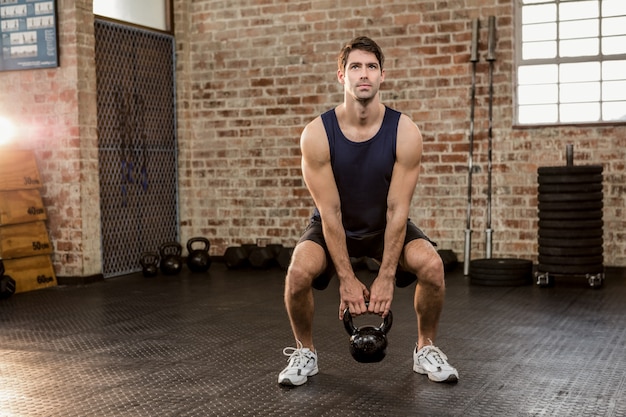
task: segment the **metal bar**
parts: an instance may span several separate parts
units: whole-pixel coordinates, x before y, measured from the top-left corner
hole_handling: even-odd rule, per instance
[[[486,238],[486,258],[489,259],[492,257],[492,239],[493,235],[492,224],[492,148],[493,134],[492,130],[493,122],[493,76],[495,56],[496,38],[496,23],[495,16],[488,17],[488,47],[487,60],[489,63],[489,105],[488,116],[489,120],[488,129],[488,175],[487,198],[487,218],[485,234]]]
[[[474,119],[475,113],[476,71],[476,64],[479,59],[478,53],[479,31],[479,19],[474,19],[472,23],[472,34],[470,60],[472,64],[472,72],[470,108],[470,121],[469,142],[468,165],[468,179],[466,223],[464,249],[464,275],[469,275],[469,265],[471,257],[471,236],[472,232],[471,227],[472,184],[473,164]]]

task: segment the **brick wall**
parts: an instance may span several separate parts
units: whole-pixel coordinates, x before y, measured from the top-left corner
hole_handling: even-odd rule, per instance
[[[512,2],[505,0],[442,1],[272,0],[174,1],[177,52],[178,128],[180,151],[181,242],[196,234],[211,238],[213,254],[220,255],[228,245],[264,238],[293,245],[310,214],[311,202],[300,175],[298,140],[302,128],[309,120],[342,100],[342,90],[335,77],[335,57],[342,43],[358,34],[369,34],[385,48],[387,79],[381,92],[384,102],[409,114],[421,128],[426,143],[422,170],[411,215],[442,248],[453,249],[462,257],[466,210],[470,67],[468,60],[472,18],[479,17],[484,28],[488,15],[498,15],[498,54],[495,69],[493,230],[495,257],[514,256],[536,259],[536,167],[563,164],[566,143],[575,144],[576,163],[604,164],[605,171],[604,199],[605,265],[626,266],[625,175],[626,126],[512,129]],[[93,21],[91,0],[57,0],[61,67],[55,69],[0,72],[0,113],[18,124],[18,141],[4,147],[34,149],[40,165],[49,229],[54,246],[53,262],[58,276],[87,276],[101,272],[95,95],[95,71],[93,61]],[[487,102],[487,67],[484,60],[486,33],[483,28],[479,65],[475,160],[479,170],[474,176],[473,257],[484,256]]]
[[[43,183],[42,193],[48,216],[47,224],[54,249],[53,258],[56,274],[60,276],[86,276],[101,273],[99,215],[95,86],[95,71],[93,57],[93,20],[91,0],[57,0],[59,30],[58,34],[60,67],[52,69],[0,72],[0,114],[13,121],[18,129],[16,142],[4,145],[8,148],[31,149],[35,151]]]
[[[181,221],[183,238],[202,234],[212,239],[212,253],[219,254],[228,246],[262,238],[293,245],[310,213],[311,201],[302,181],[299,166],[298,138],[304,125],[318,114],[342,101],[342,87],[337,83],[335,58],[342,43],[357,35],[370,35],[382,46],[387,56],[386,78],[381,95],[385,103],[408,114],[420,126],[425,143],[422,171],[410,214],[442,248],[453,249],[462,259],[467,203],[467,166],[471,69],[469,57],[472,18],[481,19],[480,61],[478,68],[474,159],[477,171],[474,176],[472,221],[474,258],[483,257],[485,249],[488,93],[488,66],[485,61],[487,16],[497,15],[497,60],[495,64],[493,127],[493,176],[492,219],[494,256],[536,258],[537,246],[537,166],[564,165],[566,144],[574,144],[575,162],[605,165],[605,265],[626,265],[624,206],[626,126],[596,127],[559,127],[512,129],[513,33],[513,2],[498,0],[404,1],[319,0],[313,1],[251,0],[183,2],[175,1],[178,55],[180,141],[181,145]]]

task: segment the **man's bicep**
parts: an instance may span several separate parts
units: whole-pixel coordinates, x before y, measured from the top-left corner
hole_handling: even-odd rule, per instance
[[[305,183],[319,211],[324,212],[335,209],[339,206],[339,198],[330,161],[330,154],[327,140],[323,131],[313,125],[307,127],[303,133],[301,141],[302,161],[302,172]]]
[[[419,175],[422,150],[422,138],[418,128],[407,118],[403,127],[399,132],[397,146],[397,157],[393,172],[388,204],[390,208],[395,207],[400,203],[407,211],[416,187]]]
[[[303,157],[302,169],[305,182],[310,193],[318,209],[321,213],[327,212],[330,210],[334,210],[339,207],[339,198],[330,163],[311,163]]]

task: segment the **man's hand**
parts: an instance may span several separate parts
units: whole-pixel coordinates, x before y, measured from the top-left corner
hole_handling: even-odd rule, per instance
[[[369,299],[369,292],[367,288],[354,274],[353,277],[340,280],[339,292],[340,294],[339,319],[343,320],[344,311],[347,307],[353,316],[357,316],[367,312],[367,308],[364,302]]]
[[[372,284],[369,302],[368,312],[380,315],[383,317],[387,316],[390,310],[394,292],[394,279],[388,279],[378,276]]]

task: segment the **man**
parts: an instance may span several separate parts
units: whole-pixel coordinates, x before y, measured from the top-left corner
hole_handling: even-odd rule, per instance
[[[418,331],[413,370],[438,382],[454,382],[458,380],[458,371],[448,364],[446,356],[433,344],[443,303],[445,291],[443,263],[432,242],[408,218],[411,200],[418,179],[422,149],[422,138],[418,128],[408,117],[383,105],[379,97],[379,88],[385,77],[383,52],[374,41],[366,37],[357,37],[342,48],[338,60],[338,80],[344,87],[344,103],[318,117],[306,126],[301,136],[302,170],[305,182],[315,203],[315,210],[310,223],[294,250],[286,278],[284,298],[293,334],[296,340],[296,348],[285,348],[284,352],[289,358],[288,366],[279,374],[278,381],[281,385],[299,386],[305,383],[308,377],[318,373],[317,356],[313,342],[312,327],[314,309],[313,288],[324,289],[335,273],[339,281],[339,319],[347,307],[353,316],[369,313],[385,316],[390,312],[398,267],[418,276],[414,299]],[[380,269],[369,290],[356,276],[349,258],[365,256],[380,260]]]

